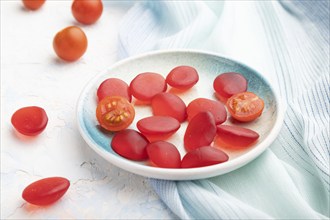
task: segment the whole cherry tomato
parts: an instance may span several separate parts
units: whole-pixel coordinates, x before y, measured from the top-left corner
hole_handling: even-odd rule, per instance
[[[65,28],[56,34],[53,41],[53,47],[57,55],[62,59],[68,61],[73,61],[77,60],[84,54],[87,49],[87,47],[88,43],[87,38],[83,30],[78,27],[74,26],[70,26],[70,27]]]
[[[251,92],[244,92],[231,96],[228,100],[226,104],[228,110],[232,117],[239,121],[243,122],[247,122],[252,121],[259,117],[262,113],[264,106],[264,101],[259,97],[255,94]]]
[[[60,177],[48,177],[50,178],[45,178],[32,183],[25,188],[22,194],[23,199],[28,202],[35,205],[44,206],[51,204],[55,202],[61,198],[66,192],[70,186],[70,182],[66,178]]]
[[[181,164],[181,157],[179,152],[177,148],[172,144],[168,142],[162,141],[156,141],[147,145],[147,151],[150,161],[151,159],[152,164],[158,166],[156,167],[169,168],[180,168]]]
[[[29,136],[33,136],[37,135],[43,131],[46,127],[48,122],[48,118],[46,113],[44,109],[40,107],[36,106],[27,106],[29,107],[25,107],[21,108],[14,113],[11,118],[11,122],[15,129],[22,134]]]
[[[72,4],[71,10],[73,15],[77,21],[83,24],[92,24],[96,22],[100,17],[102,15],[103,9],[103,5],[101,0],[74,0]]]
[[[45,2],[47,0],[22,0],[24,7],[30,10],[36,10],[40,8]]]
[[[182,90],[186,90],[192,87],[198,82],[199,78],[199,77],[198,73],[196,69],[190,66],[178,66],[171,70],[169,74],[168,74],[166,78],[166,82],[171,86],[178,89]]]
[[[111,78],[104,80],[100,85],[97,90],[98,102],[107,96],[121,96],[125,98],[129,101],[131,102],[132,97],[130,92],[128,84],[122,80],[117,78]]]
[[[100,126],[109,131],[118,131],[122,130],[126,128],[133,122],[135,115],[135,111],[133,106],[127,99],[120,96],[107,96],[98,103],[96,111],[96,115],[97,119],[100,124]]]

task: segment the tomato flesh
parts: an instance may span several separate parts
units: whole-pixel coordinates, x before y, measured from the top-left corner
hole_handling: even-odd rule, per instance
[[[190,120],[190,121],[185,132],[184,137],[184,146],[187,151],[190,151],[203,146],[207,146],[211,144],[216,134],[216,126],[214,116],[209,112],[201,112],[197,114]]]
[[[98,103],[96,110],[96,116],[100,126],[109,131],[119,131],[125,129],[133,122],[135,115],[135,111],[133,106],[127,99],[120,96],[107,96]]]
[[[176,67],[170,71],[166,78],[166,82],[171,86],[178,89],[182,90],[186,90],[192,87],[198,82],[199,78],[199,77],[198,73],[196,69],[190,66],[180,66]]]
[[[46,127],[48,122],[48,118],[46,113],[44,109],[40,107],[36,106],[27,106],[29,107],[24,107],[19,109],[13,114],[11,118],[11,122],[14,128],[20,133],[29,136],[34,136],[40,134]]]
[[[25,188],[22,194],[22,198],[26,201],[32,204],[40,206],[45,206],[53,203],[60,199],[66,192],[70,186],[70,182],[66,178],[60,177],[48,177],[50,178],[45,178],[32,183]]]
[[[130,129],[126,129],[118,132],[114,135],[111,142],[111,146],[114,151],[123,157],[131,160],[140,161],[148,159],[148,157],[146,148],[149,143],[149,141],[140,133],[134,130]]]
[[[237,120],[243,122],[247,122],[252,121],[256,119],[261,115],[264,108],[264,101],[259,97],[255,94],[251,92],[242,92],[244,93],[239,93],[229,98],[226,104],[228,110],[231,116]]]
[[[246,78],[242,75],[238,73],[232,72],[226,72],[228,73],[223,73],[217,76],[214,81],[213,83],[213,87],[216,92],[216,96],[223,102],[226,103],[227,100],[233,95],[238,93],[245,92],[247,89],[247,82]]]
[[[181,164],[181,157],[179,152],[177,148],[172,144],[168,142],[162,141],[157,141],[151,143],[147,145],[147,151],[150,161],[151,159],[152,164],[158,167],[165,168],[180,168]]]
[[[105,80],[100,84],[100,85],[97,90],[97,94],[98,98],[99,101],[106,97],[107,96],[120,96],[126,98],[130,103],[132,98],[128,84],[122,80],[117,78],[110,78]]]
[[[204,98],[197,98],[189,103],[187,107],[188,122],[189,121],[195,116],[195,115],[199,113],[199,112],[208,111],[214,115],[216,125],[217,124],[221,124],[226,121],[227,117],[227,113],[225,107],[221,102],[208,99]]]
[[[22,0],[24,7],[30,10],[36,10],[40,8],[45,2],[47,0]]]
[[[180,122],[186,121],[185,120],[187,116],[185,103],[183,102],[181,98],[174,94],[168,93],[159,93],[153,97],[151,104],[153,113],[156,116],[170,116],[176,119]]]
[[[236,126],[226,125],[218,125],[217,128],[217,134],[216,141],[215,141],[218,146],[230,149],[240,149],[245,148],[251,145],[256,142],[259,137],[258,133],[250,129]]]
[[[131,92],[134,97],[139,100],[142,101],[150,102],[153,97],[157,94],[163,92],[165,92],[167,88],[167,85],[163,76],[157,73],[147,72],[138,74],[131,82],[130,85]]]
[[[70,27],[65,28],[57,33],[54,38],[53,43],[53,47],[57,56],[66,61],[73,61],[77,60],[84,54],[87,49],[87,38],[83,30],[78,27],[74,26],[70,26]]]
[[[217,164],[222,163],[228,161],[229,157],[226,153],[214,147],[208,146],[205,146],[198,148],[188,152],[182,159],[181,168],[188,168],[203,167]]]
[[[77,21],[83,24],[87,24],[87,25],[95,23],[100,17],[102,15],[103,9],[103,5],[101,0],[74,0],[71,7],[71,10],[74,17]]]

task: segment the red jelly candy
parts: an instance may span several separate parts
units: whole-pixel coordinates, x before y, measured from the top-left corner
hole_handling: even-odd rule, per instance
[[[216,126],[215,122],[214,117],[210,112],[201,112],[197,114],[190,120],[190,121],[187,127],[184,137],[184,144],[186,151],[190,151],[203,146],[207,146],[211,144],[216,134]]]
[[[179,152],[177,148],[172,144],[168,142],[162,141],[157,141],[151,143],[147,145],[147,151],[149,158],[153,164],[159,167],[166,168],[180,168],[181,164],[181,157]]]
[[[178,89],[182,90],[186,90],[190,88],[196,84],[198,82],[199,78],[198,71],[197,73],[196,69],[190,66],[178,66],[171,70],[169,74],[168,74],[166,78],[166,82],[171,86]]]
[[[123,157],[127,158],[128,159],[139,161],[148,159],[147,150],[146,152],[146,147],[149,143],[149,142],[143,135],[136,131],[131,129],[127,129],[119,132],[114,135],[112,139],[111,146],[114,151]]]
[[[99,101],[101,100],[107,96],[120,96],[126,98],[130,103],[132,98],[128,84],[122,80],[117,78],[110,78],[103,81],[98,88],[97,92],[98,100]]]
[[[189,103],[187,107],[187,109],[188,121],[189,121],[198,113],[204,111],[208,111],[213,114],[216,124],[220,124],[227,120],[227,113],[225,107],[221,102],[208,99],[204,98],[197,98]]]
[[[153,97],[151,104],[152,108],[153,114],[157,116],[170,116],[177,119],[180,122],[186,121],[185,120],[187,116],[186,110],[186,106],[182,99],[176,95],[169,93],[159,93]]]
[[[208,166],[221,163],[228,161],[229,158],[227,154],[219,149],[218,149],[214,147],[207,146],[203,146],[203,147],[198,148],[188,152],[182,159],[181,168],[191,168]]]

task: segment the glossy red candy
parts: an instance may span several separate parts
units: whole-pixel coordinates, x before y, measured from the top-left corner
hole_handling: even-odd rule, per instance
[[[184,139],[184,144],[186,151],[190,151],[203,146],[207,146],[211,144],[216,134],[216,126],[215,122],[214,117],[210,112],[201,112],[197,114],[190,120],[190,121],[185,132]]]
[[[139,161],[148,159],[147,150],[146,152],[146,147],[149,143],[149,141],[140,133],[134,130],[130,129],[126,129],[116,133],[115,134],[112,139],[111,144],[112,149],[117,153],[123,157],[127,158],[128,159]]]
[[[177,148],[172,144],[168,142],[162,141],[151,142],[147,147],[147,151],[149,158],[153,164],[159,167],[166,168],[180,168],[181,164],[181,157],[179,152]]]
[[[166,82],[171,86],[178,89],[182,90],[186,90],[190,88],[195,85],[198,81],[199,80],[199,76],[197,70],[194,68],[190,66],[178,66],[171,70],[169,74],[168,74],[166,78]]]
[[[198,113],[204,111],[208,111],[214,115],[215,121],[216,124],[220,124],[227,120],[227,113],[225,107],[221,102],[208,99],[204,98],[197,98],[189,103],[187,107],[188,122],[189,121]]]
[[[247,89],[247,82],[246,78],[242,75],[238,73],[232,72],[226,72],[228,73],[223,73],[217,76],[214,81],[213,83],[213,87],[216,92],[216,95],[219,100],[225,103],[226,103],[227,99],[231,97],[233,95],[241,92],[245,92]]]
[[[217,134],[216,143],[221,147],[223,147],[233,149],[238,149],[243,148],[249,146],[255,142],[259,137],[258,133],[250,129],[236,126],[226,125],[218,125],[217,128]]]
[[[35,205],[41,206],[45,206],[53,203],[60,199],[66,192],[70,186],[70,182],[66,178],[58,177],[48,177],[50,178],[45,178],[32,183],[25,188],[22,194],[23,199],[28,202]]]
[[[183,102],[181,98],[174,94],[168,93],[159,93],[153,97],[151,104],[153,113],[156,116],[170,116],[176,119],[180,122],[186,121],[185,120],[187,116],[185,103]]]
[[[229,157],[226,153],[214,147],[207,146],[203,146],[203,147],[198,148],[188,152],[182,159],[181,168],[191,168],[208,166],[217,164],[222,163],[228,161]]]
[[[107,96],[120,96],[126,98],[130,103],[132,98],[128,84],[122,80],[117,78],[110,78],[103,81],[98,88],[97,92],[98,100],[99,101],[101,100]]]
[[[37,135],[43,131],[46,127],[48,122],[48,118],[46,113],[44,109],[40,107],[36,106],[27,106],[29,107],[24,107],[18,110],[12,115],[11,122],[15,129],[22,134],[29,136],[33,136]]]
[[[143,101],[150,102],[153,97],[157,94],[163,92],[165,92],[167,88],[167,85],[163,76],[157,73],[147,72],[143,73],[140,73],[131,81],[130,85],[130,89],[133,96],[137,99],[141,101]]]

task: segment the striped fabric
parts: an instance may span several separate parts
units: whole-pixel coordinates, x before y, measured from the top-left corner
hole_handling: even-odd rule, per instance
[[[167,206],[180,218],[187,219],[329,219],[330,173],[329,167],[330,143],[330,77],[329,71],[330,5],[329,1],[201,1],[139,1],[132,7],[123,20],[119,38],[120,44],[119,56],[122,58],[152,50],[175,48],[190,48],[207,50],[227,55],[243,61],[264,74],[279,90],[287,108],[284,124],[279,136],[269,149],[254,161],[239,170],[220,176],[208,179],[195,181],[170,181],[151,179],[151,184]]]

